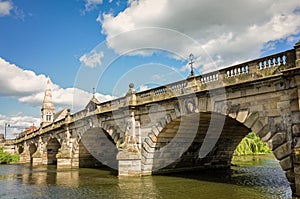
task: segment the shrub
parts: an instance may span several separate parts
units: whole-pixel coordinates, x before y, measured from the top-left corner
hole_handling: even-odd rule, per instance
[[[0,163],[4,163],[17,162],[19,161],[19,155],[15,154],[12,154],[5,152],[3,148],[0,148]]]
[[[246,155],[261,154],[270,153],[271,151],[268,147],[265,142],[263,142],[254,132],[250,132],[245,138],[244,137],[237,147],[234,152],[234,155],[240,156],[241,155]]]

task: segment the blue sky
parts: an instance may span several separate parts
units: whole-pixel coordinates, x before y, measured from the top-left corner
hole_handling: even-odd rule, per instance
[[[51,77],[54,102],[57,111],[65,107],[70,108],[74,111],[82,109],[91,96],[92,88],[96,88],[96,95],[102,102],[117,96],[121,96],[127,91],[129,82],[134,82],[137,90],[141,90],[182,79],[188,76],[189,72],[187,66],[189,53],[194,53],[197,74],[217,69],[248,60],[289,49],[300,39],[300,5],[297,0],[283,1],[276,0],[254,1],[243,1],[231,0],[224,2],[213,0],[190,0],[186,1],[174,0],[69,0],[65,1],[53,0],[0,0],[0,134],[3,130],[5,122],[17,127],[8,130],[10,138],[22,128],[32,124],[39,125],[40,110],[47,77]],[[74,91],[81,95],[81,99],[73,99]]]
[[[108,3],[98,6],[99,9],[84,13],[84,15],[81,13],[84,8],[84,1],[43,1],[35,0],[23,1],[13,1],[13,5],[23,12],[22,16],[15,15],[12,11],[12,15],[0,18],[1,26],[1,46],[0,53],[3,58],[25,69],[31,70],[39,74],[44,74],[49,75],[54,82],[68,87],[73,86],[73,80],[77,70],[80,66],[79,57],[83,54],[89,51],[99,43],[105,39],[105,35],[100,34],[101,28],[96,19],[99,13],[113,7]],[[61,73],[57,72],[59,68],[63,71]],[[65,72],[71,73],[65,77]]]

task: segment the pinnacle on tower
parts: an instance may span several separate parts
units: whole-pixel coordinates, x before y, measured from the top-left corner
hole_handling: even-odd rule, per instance
[[[49,124],[53,122],[54,110],[54,106],[52,101],[52,97],[51,82],[50,78],[48,76],[47,81],[47,86],[45,91],[44,98],[41,110],[41,126]]]

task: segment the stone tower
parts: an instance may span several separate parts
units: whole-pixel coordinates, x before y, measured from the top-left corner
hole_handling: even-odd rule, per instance
[[[41,110],[41,126],[44,126],[53,122],[54,112],[54,106],[52,100],[51,82],[50,78],[48,78],[47,81],[47,85],[44,96],[43,104]]]

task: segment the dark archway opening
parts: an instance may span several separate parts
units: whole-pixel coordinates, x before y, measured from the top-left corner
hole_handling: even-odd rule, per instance
[[[19,146],[18,149],[18,154],[19,154],[23,153],[24,149],[24,147],[23,146]]]
[[[57,160],[56,156],[58,152],[58,151],[61,146],[57,139],[56,138],[52,138],[48,141],[47,146],[47,164],[50,165],[55,165],[57,164]]]
[[[113,170],[117,169],[118,163],[116,159],[116,154],[117,156],[118,151],[115,144],[110,136],[104,129],[100,128],[93,128],[88,130],[83,134],[79,143],[79,168],[87,167],[91,168],[95,167],[99,167],[111,170],[112,168]]]
[[[32,164],[33,160],[32,155],[33,157],[33,155],[37,150],[37,148],[35,144],[31,144],[29,147],[30,159],[30,164]]]
[[[247,135],[250,130],[243,125],[240,125],[238,121],[229,117],[216,113],[204,113],[194,113],[174,120],[165,126],[165,128],[161,131],[157,137],[155,145],[155,150],[158,151],[173,141],[176,135],[177,144],[164,153],[168,153],[171,155],[156,153],[154,156],[154,168],[156,168],[160,165],[159,158],[161,156],[173,158],[172,154],[177,150],[176,146],[182,146],[188,139],[190,142],[183,154],[166,167],[157,170],[158,173],[166,169],[174,172],[177,169],[187,169],[191,168],[198,169],[211,169],[215,168],[218,169],[222,168],[226,169],[230,169],[231,160],[234,150],[243,137]],[[181,127],[182,131],[178,131]],[[189,139],[193,136],[192,140]]]
[[[86,168],[101,167],[104,165],[94,157],[85,146],[81,140],[79,143],[79,167],[82,168]]]

